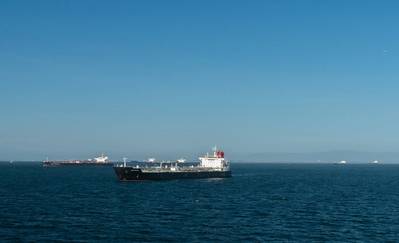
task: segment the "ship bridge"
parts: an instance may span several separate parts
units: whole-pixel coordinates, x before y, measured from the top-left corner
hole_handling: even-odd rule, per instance
[[[200,167],[210,168],[227,169],[228,169],[229,165],[228,161],[224,159],[224,151],[220,150],[219,151],[215,145],[213,155],[209,155],[209,153],[202,157],[199,157],[200,163]]]

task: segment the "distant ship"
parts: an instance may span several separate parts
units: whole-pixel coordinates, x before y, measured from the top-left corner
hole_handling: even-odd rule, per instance
[[[378,164],[380,162],[377,160],[372,161],[373,164]]]
[[[344,160],[341,161],[337,163],[340,164],[346,164],[348,162]]]
[[[93,166],[112,166],[113,164],[109,159],[108,157],[103,154],[101,156],[93,158],[94,159],[80,160],[48,160],[48,158],[44,161],[43,162],[43,166],[47,167],[62,166],[84,166],[88,165]]]
[[[166,163],[160,162],[159,166],[145,166],[140,167],[139,165],[133,166],[127,166],[126,161],[122,164],[116,165],[113,168],[119,180],[124,181],[154,180],[183,179],[217,178],[224,178],[231,177],[230,163],[224,158],[224,152],[215,148],[212,156],[207,153],[205,156],[199,158],[200,161],[198,165],[180,166],[178,161],[171,163]]]

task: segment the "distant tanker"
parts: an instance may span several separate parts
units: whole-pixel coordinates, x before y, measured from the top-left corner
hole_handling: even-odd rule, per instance
[[[55,160],[51,161],[47,160],[43,161],[43,166],[47,167],[62,166],[81,166],[85,165],[104,166],[111,166],[114,164],[110,161],[109,161],[108,157],[103,154],[101,156],[86,160]]]

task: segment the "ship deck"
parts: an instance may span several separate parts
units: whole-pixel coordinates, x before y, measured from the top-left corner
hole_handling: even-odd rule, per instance
[[[179,166],[177,167],[150,167],[130,166],[124,167],[121,165],[115,167],[119,167],[136,169],[140,169],[142,172],[147,173],[171,173],[171,172],[175,173],[182,172],[180,173],[189,172],[203,172],[222,171],[226,171],[220,168],[198,167],[200,166],[186,167]]]

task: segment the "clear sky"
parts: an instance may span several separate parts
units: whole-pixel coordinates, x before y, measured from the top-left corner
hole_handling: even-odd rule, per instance
[[[307,153],[340,150],[350,150],[372,152],[399,151],[399,40],[399,1],[306,1],[78,1],[4,1],[0,5],[0,159],[43,159],[47,154],[52,158],[86,158],[105,151],[115,158],[126,155],[135,160],[153,156],[195,156],[216,144],[223,146],[230,155],[275,152]]]

